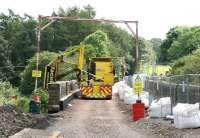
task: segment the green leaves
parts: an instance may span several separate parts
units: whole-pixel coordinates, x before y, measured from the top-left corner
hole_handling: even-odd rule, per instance
[[[171,72],[174,74],[199,74],[200,72],[200,61],[199,63],[200,55],[200,49],[198,49],[195,51],[190,55],[188,55],[178,59],[179,60],[174,61],[173,65],[172,63],[172,68]]]
[[[82,44],[86,45],[90,45],[93,47],[90,47],[90,49],[92,53],[89,54],[93,54],[96,57],[106,57],[110,55],[109,50],[108,52],[108,48],[110,45],[109,40],[107,34],[99,30],[89,35],[83,40]]]
[[[33,71],[36,67],[36,54],[35,56],[28,60],[28,64],[25,69],[21,74],[21,77],[20,90],[22,94],[27,95],[31,94],[34,89],[34,86],[35,78],[32,77],[32,69]],[[44,74],[45,70],[45,66],[51,62],[51,61],[57,57],[57,54],[56,53],[44,51],[45,52],[40,53],[39,62],[39,70],[43,71],[42,72],[42,77],[40,78],[38,78],[38,87],[42,87],[43,86]]]
[[[161,61],[164,62],[169,62],[175,60],[188,54],[191,54],[192,52],[200,47],[200,27],[198,26],[190,27],[178,26],[180,27],[175,27],[169,30],[169,31],[167,34],[167,39],[164,40],[161,46]]]
[[[17,88],[12,87],[12,85],[8,82],[0,82],[0,104],[11,104],[13,102],[11,97],[14,96],[19,95],[18,90]]]

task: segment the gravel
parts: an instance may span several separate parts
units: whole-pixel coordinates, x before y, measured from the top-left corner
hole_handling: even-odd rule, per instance
[[[131,125],[133,122],[128,118],[126,116],[117,106],[114,100],[81,100],[77,99],[72,101],[72,106],[67,108],[62,112],[59,112],[60,116],[56,115],[58,117],[54,118],[56,117],[52,117],[57,120],[53,122],[51,120],[50,126],[46,128],[46,130],[55,131],[60,131],[64,138],[134,138],[156,138],[152,136],[152,137],[145,133],[140,132],[139,130],[135,130]]]

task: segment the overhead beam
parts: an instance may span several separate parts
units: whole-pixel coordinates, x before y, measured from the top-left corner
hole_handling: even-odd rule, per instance
[[[124,20],[119,20],[103,19],[89,19],[77,17],[72,17],[62,16],[64,17],[56,16],[45,16],[39,15],[38,18],[39,22],[39,26],[37,28],[37,57],[36,70],[38,70],[39,66],[39,57],[40,47],[40,43],[41,31],[45,30],[45,29],[56,21],[60,20],[77,21],[81,21],[98,23],[124,23],[132,34],[136,36],[136,59],[135,57],[136,72],[140,71],[139,70],[139,58],[138,49],[139,45],[138,40],[139,39],[138,32],[138,21]],[[50,22],[43,26],[40,26],[40,20],[42,20],[43,19],[50,20]],[[129,23],[133,23],[136,24],[136,33],[135,35],[133,30],[129,24]],[[35,83],[35,91],[37,90],[38,78],[36,78]]]
[[[39,19],[55,20],[64,20],[77,21],[81,21],[96,22],[102,22],[117,23],[138,23],[138,21],[124,20],[118,20],[104,19],[89,19],[77,17],[71,17],[63,16],[65,17],[53,16],[41,16],[40,14]]]

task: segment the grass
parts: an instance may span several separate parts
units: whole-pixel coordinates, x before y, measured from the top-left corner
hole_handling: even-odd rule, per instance
[[[141,69],[143,72],[151,75],[154,74],[158,75],[162,74],[166,74],[166,72],[170,70],[170,66],[166,65],[156,65],[154,66],[143,66]]]

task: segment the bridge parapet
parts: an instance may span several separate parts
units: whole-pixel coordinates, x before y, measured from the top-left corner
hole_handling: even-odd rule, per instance
[[[58,112],[59,110],[63,110],[73,98],[78,91],[79,91],[79,87],[77,81],[75,80],[71,80],[73,81],[58,81],[51,83],[48,84],[49,101],[48,102],[48,111],[51,112]]]

